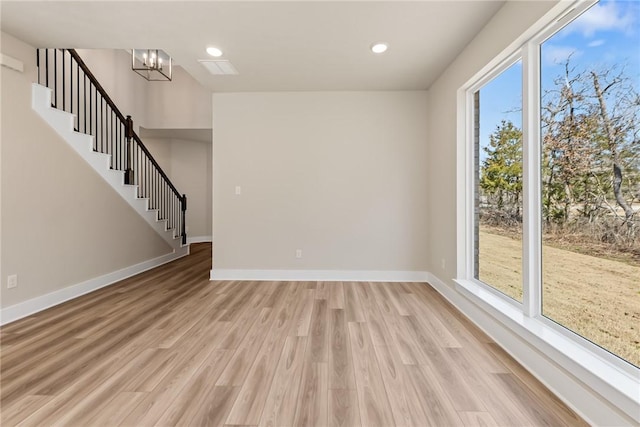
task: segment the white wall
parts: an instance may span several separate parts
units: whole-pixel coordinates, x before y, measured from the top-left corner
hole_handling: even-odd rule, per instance
[[[147,122],[148,113],[147,102],[147,94],[149,90],[149,82],[131,70],[131,56],[125,50],[101,49],[78,49],[77,52],[123,114],[132,116],[136,130]]]
[[[211,91],[200,84],[178,65],[173,67],[172,81],[148,81],[131,70],[131,55],[124,50],[102,49],[78,49],[77,52],[102,85],[124,115],[132,115],[136,128],[141,127],[156,129],[208,129],[212,128]]]
[[[289,270],[424,271],[427,266],[427,126],[427,92],[322,92],[213,94],[214,133],[213,160],[214,208],[213,218],[214,270]],[[294,258],[298,248],[303,250],[303,259]],[[235,186],[241,186],[242,195],[235,196]]]
[[[147,111],[145,128],[167,129],[212,129],[212,114],[211,91],[204,87],[179,66],[174,66],[172,82],[148,82],[146,104]]]
[[[212,197],[212,156],[210,143],[183,139],[174,139],[144,138],[145,143],[163,169],[170,177],[178,189],[188,196],[186,220],[188,238],[200,241],[211,239],[212,231],[211,201]]]
[[[31,108],[31,83],[36,81],[35,49],[2,32],[1,52],[23,61],[25,68],[24,74],[0,67],[1,89],[1,153],[1,274],[0,307],[5,308],[168,253],[172,250],[155,231],[56,134]],[[9,274],[18,274],[18,288],[6,289],[6,281]]]

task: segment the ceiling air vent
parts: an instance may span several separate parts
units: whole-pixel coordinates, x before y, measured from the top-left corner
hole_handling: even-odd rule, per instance
[[[238,72],[229,60],[198,60],[211,74],[216,75],[237,75]]]

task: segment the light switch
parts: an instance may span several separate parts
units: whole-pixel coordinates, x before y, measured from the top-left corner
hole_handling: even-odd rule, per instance
[[[241,186],[236,186],[235,189],[235,195],[241,195]]]

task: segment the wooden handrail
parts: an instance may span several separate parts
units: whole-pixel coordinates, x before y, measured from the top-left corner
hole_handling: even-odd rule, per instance
[[[116,114],[121,121],[125,124],[125,117],[120,111],[102,86],[97,79],[90,70],[82,59],[74,49],[66,49],[70,54],[71,56],[78,64],[90,81],[96,88],[101,95],[105,100],[110,107]]]

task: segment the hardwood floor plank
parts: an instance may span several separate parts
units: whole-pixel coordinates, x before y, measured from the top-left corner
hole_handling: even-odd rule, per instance
[[[131,375],[126,383],[122,389],[129,392],[150,392],[157,386],[160,381],[172,368],[179,355],[177,352],[166,349],[157,349],[147,363],[136,372]]]
[[[440,347],[461,347],[461,345],[441,320],[429,310],[427,305],[417,296],[412,294],[404,294],[402,298],[409,312],[422,323],[424,329],[430,331]]]
[[[345,309],[344,291],[344,287],[343,282],[328,282],[328,291],[329,295],[328,300],[328,305],[329,309]]]
[[[386,315],[383,318],[392,340],[392,344],[396,347],[403,364],[411,364],[415,365],[421,363],[422,355],[418,345],[411,336],[408,330],[402,325],[403,317],[396,315]]]
[[[218,348],[223,349],[237,349],[243,341],[250,328],[257,320],[258,316],[254,315],[256,311],[260,311],[262,296],[256,293],[252,298],[248,300],[242,312],[237,314],[235,321],[219,321],[220,326],[226,326],[227,332],[222,340],[217,345]]]
[[[192,419],[198,416],[200,409],[206,406],[210,400],[213,393],[216,388],[216,381],[230,359],[232,354],[232,350],[215,350],[187,382],[182,389],[179,395],[161,416],[155,425],[191,425]],[[222,422],[221,418],[218,422]]]
[[[424,424],[427,418],[420,420],[414,419],[409,409],[404,389],[407,379],[404,378],[405,374],[404,368],[399,357],[391,347],[387,346],[379,346],[373,345],[380,369],[382,378],[393,416],[396,426],[408,426]],[[423,415],[417,412],[417,416]]]
[[[208,281],[211,264],[211,244],[193,244],[190,255],[0,328],[0,421],[3,426],[172,426],[176,425],[223,426],[327,426],[532,425],[582,426],[586,423],[427,284],[344,282],[278,282]]]
[[[300,310],[298,306],[306,304],[308,298],[300,297],[299,288],[293,282],[289,288],[269,333],[254,362],[226,421],[227,424],[251,425],[258,425],[279,359],[284,347],[285,339],[294,322],[294,313]],[[310,295],[313,301],[313,290],[305,290],[304,294]],[[298,304],[295,304],[297,298]]]
[[[294,315],[292,335],[297,336],[309,336],[309,334],[315,298],[315,289],[304,289],[302,292],[303,304],[298,305],[298,309]]]
[[[160,382],[134,409],[123,421],[120,425],[130,425],[147,426],[156,424],[165,412],[180,395],[182,391],[190,382],[203,364],[212,354],[214,358],[220,357],[226,351],[212,348],[205,342],[200,342],[184,353],[185,356],[180,356],[170,372],[165,375]]]
[[[448,396],[438,382],[430,368],[423,365],[405,365],[407,371],[409,380],[416,393],[423,405],[424,411],[428,421],[428,425],[439,426],[452,426],[461,425],[462,422]]]
[[[107,413],[106,409],[114,398],[118,396],[129,375],[135,372],[149,360],[153,355],[154,350],[149,349],[140,353],[128,363],[107,379],[99,384],[92,391],[87,391],[83,397],[72,406],[67,406],[64,411],[60,411],[58,416],[50,418],[54,424],[71,426],[78,425],[90,425],[89,420],[95,417],[97,412],[102,413]],[[122,415],[126,416],[128,412]],[[132,406],[129,410],[133,410]]]
[[[382,290],[395,309],[397,314],[403,316],[407,316],[412,314],[411,310],[407,307],[406,303],[403,298],[403,295],[407,295],[405,293],[400,291],[398,284],[391,284],[382,287]]]
[[[289,336],[286,339],[283,351],[278,364],[275,378],[271,386],[262,414],[259,425],[271,427],[282,426],[292,426],[294,422],[296,407],[303,370],[307,347],[308,337],[293,337]]]
[[[296,407],[296,411],[293,425],[302,427],[311,426],[326,426],[328,422],[328,370],[327,363],[319,363],[311,361],[308,356],[305,364]]]
[[[317,299],[322,299],[327,300],[329,296],[329,284],[332,282],[326,282],[322,281],[317,283],[315,297]]]
[[[93,416],[89,417],[84,425],[89,426],[118,426],[134,408],[146,397],[147,393],[137,392],[120,392],[99,411],[95,411],[95,408],[92,408]]]
[[[361,423],[357,397],[357,391],[350,389],[329,389],[328,406],[328,426],[333,427],[357,427],[362,425]]]
[[[412,316],[406,316],[402,318],[406,328],[412,335],[423,353],[422,363],[418,365],[424,367],[434,373],[434,377],[442,386],[446,386],[446,391],[453,403],[456,410],[467,411],[484,411],[485,407],[479,396],[469,392],[468,387],[464,380],[456,370],[448,361],[443,348],[440,348],[434,336],[430,334],[416,318]]]
[[[366,320],[362,309],[362,306],[359,300],[357,292],[357,288],[358,284],[351,282],[345,282],[344,285],[344,292],[345,308],[347,315],[347,322],[363,322]]]
[[[447,355],[459,370],[465,379],[465,383],[469,386],[470,391],[480,398],[489,412],[499,425],[529,425],[530,421],[517,406],[513,403],[512,398],[506,389],[500,387],[497,383],[497,378],[489,372],[482,370],[482,365],[478,365],[472,355],[465,349],[452,348],[446,349]],[[459,411],[459,413],[468,412],[479,412],[477,411]]]
[[[232,406],[239,392],[240,387],[216,386],[206,395],[202,404],[196,408],[189,421],[182,425],[203,426],[223,426],[225,420],[228,416]]]
[[[378,364],[367,328],[365,323],[352,322],[348,324],[350,335],[350,339],[352,351],[357,393],[361,420],[364,426],[379,427],[394,425],[393,416],[381,376]]]
[[[369,332],[374,346],[387,346],[393,344],[393,338],[389,331],[379,306],[373,294],[371,283],[363,283],[361,289],[359,296],[362,304]]]
[[[54,398],[54,396],[33,395],[29,395],[19,399],[11,405],[2,405],[0,412],[0,425],[9,426],[16,425],[30,414],[37,410]]]
[[[511,392],[511,396],[520,404],[521,409],[532,421],[533,425],[562,426],[587,426],[587,424],[571,412],[564,409],[564,405],[556,405],[560,403],[558,397],[551,397],[547,394],[538,393],[532,392],[532,390],[514,374],[492,374],[500,380],[506,387]],[[557,407],[562,407],[563,410],[557,412]],[[570,419],[567,415],[571,415]]]
[[[217,380],[216,385],[221,386],[241,386],[245,379],[248,372],[251,367],[260,348],[266,337],[264,331],[268,330],[275,317],[275,313],[272,308],[265,307],[261,309],[260,313],[246,335],[244,339],[234,352],[230,362],[226,365],[225,369]]]
[[[330,340],[328,357],[329,383],[328,385],[329,389],[345,389],[356,390],[353,363],[348,326],[347,328],[346,314],[344,309],[331,309],[329,320],[329,336]]]
[[[460,411],[459,415],[465,427],[498,427],[499,425],[493,418],[489,412],[478,412]]]
[[[328,362],[329,342],[329,319],[328,314],[327,301],[322,299],[315,299],[313,305],[313,310],[310,325],[310,339],[308,352],[308,358],[313,362]]]

